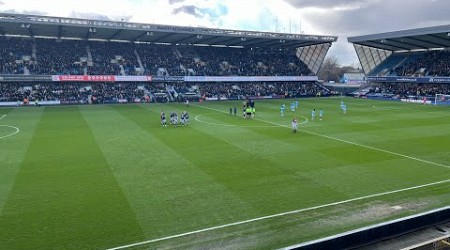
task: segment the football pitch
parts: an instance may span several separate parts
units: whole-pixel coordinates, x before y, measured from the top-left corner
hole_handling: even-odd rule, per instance
[[[254,119],[242,119],[242,101],[194,103],[187,107],[183,104],[89,105],[81,106],[0,108],[0,249],[270,249],[279,248],[450,205],[450,108],[393,102],[343,98],[349,109],[346,115],[339,108],[341,98],[299,99],[299,110],[289,111],[290,100],[255,100],[256,115]],[[169,117],[170,111],[189,111],[190,125],[161,127],[159,114],[163,109]],[[324,120],[311,119],[311,109],[324,109]],[[299,119],[299,132],[293,133],[290,127],[293,116]],[[283,118],[279,113],[282,102],[288,107]],[[229,108],[237,106],[238,116],[229,115]]]

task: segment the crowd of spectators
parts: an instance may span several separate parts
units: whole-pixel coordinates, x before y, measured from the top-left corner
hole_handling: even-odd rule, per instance
[[[193,47],[193,51],[190,47],[190,62],[187,66],[193,69],[196,75],[205,75],[228,76],[232,75],[245,76],[292,76],[307,75],[311,74],[307,67],[295,56],[294,51],[265,49],[231,48],[197,47]]]
[[[36,74],[43,75],[41,74],[60,75],[83,75],[86,62],[82,62],[80,58],[87,58],[86,44],[81,41],[73,41],[69,40],[65,41],[50,39],[36,39],[35,43],[36,47],[36,63],[30,64],[28,68],[31,74]]]
[[[29,63],[33,63],[34,58],[31,57],[32,53],[32,43],[31,39],[19,38],[11,38],[0,36],[0,74],[24,74],[24,69]],[[28,60],[23,60],[25,56],[29,56]]]
[[[149,93],[147,89],[155,90],[155,87],[143,86],[146,84],[138,83],[69,83],[65,84],[57,83],[42,83],[38,84],[22,83],[6,83],[0,85],[0,102],[13,102],[27,100],[30,102],[39,101],[60,101],[63,103],[88,103],[92,102],[97,103],[104,103],[119,102],[119,100],[126,100],[130,102],[136,99],[143,98]]]
[[[88,42],[92,57],[93,65],[88,67],[88,75],[120,75],[122,74],[120,65],[122,65],[124,70],[125,75],[137,75],[136,68],[139,67],[137,58],[135,54],[135,48],[134,44],[129,43],[109,42]]]
[[[132,82],[120,83],[85,83],[81,82],[75,83],[51,83],[5,83],[0,85],[0,102],[21,102],[26,99],[30,102],[39,101],[60,101],[64,103],[111,103],[124,102],[179,101],[183,101],[186,96],[194,96],[198,99],[203,98],[232,99],[242,99],[250,96],[253,97],[266,96],[291,97],[314,96],[320,92],[325,95],[329,94],[329,91],[313,82],[277,82],[237,83],[153,83]]]
[[[137,44],[137,51],[141,59],[144,69],[145,69],[144,74],[149,75],[168,75],[168,73],[164,71],[163,73],[158,72],[160,68],[163,68],[174,73],[180,72],[180,67],[177,56],[175,55],[175,51],[174,46],[166,45],[161,45]],[[173,75],[178,75],[177,73]]]
[[[387,96],[392,96],[398,98],[414,98],[433,97],[437,94],[443,94],[450,95],[450,84],[428,84],[406,83],[387,83],[377,86],[373,86],[370,90],[368,94],[381,94]]]
[[[73,40],[62,40],[35,38],[15,38],[1,36],[0,41],[0,74],[25,74],[52,75],[56,74],[67,75],[137,75],[182,76],[186,75],[209,76],[290,76],[311,75],[310,69],[295,56],[295,50],[238,48],[182,45],[148,44],[138,44],[126,42],[85,41]]]
[[[415,56],[409,55],[413,59],[406,60],[403,64],[396,66],[393,70],[397,76],[412,76],[417,77],[428,76],[435,77],[437,76],[446,77],[450,76],[450,51],[433,51],[429,52],[413,55]]]
[[[255,83],[213,83],[197,84],[196,86],[200,95],[211,98],[230,99],[241,99],[249,96],[258,97],[268,96],[291,97],[314,96],[318,93],[329,94],[328,90],[312,82],[257,82]]]

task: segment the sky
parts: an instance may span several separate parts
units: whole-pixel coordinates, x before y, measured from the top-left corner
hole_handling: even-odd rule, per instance
[[[328,56],[335,57],[341,65],[360,66],[352,45],[347,42],[347,37],[409,29],[450,24],[450,0],[0,0],[0,12],[46,15],[54,16],[137,22],[230,29],[241,29],[245,30],[328,35],[338,36],[338,40],[330,49]]]

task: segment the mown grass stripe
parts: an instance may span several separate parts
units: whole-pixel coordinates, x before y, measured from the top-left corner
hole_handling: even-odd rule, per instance
[[[0,245],[2,249],[83,249],[102,248],[132,239],[139,240],[143,235],[133,213],[95,141],[90,130],[77,107],[67,107],[63,108],[46,108],[40,120],[28,151],[25,157],[6,205],[0,221]]]
[[[141,226],[148,237],[156,237],[165,235],[173,230],[188,230],[203,225],[214,225],[225,220],[233,220],[237,215],[236,211],[240,211],[239,215],[251,214],[254,210],[249,204],[235,196],[224,186],[200,170],[182,154],[167,146],[165,141],[170,138],[159,138],[156,133],[170,133],[173,128],[161,129],[157,121],[159,117],[158,112],[151,115],[143,109],[132,106],[112,106],[108,107],[82,107],[83,115],[94,133],[97,142],[104,154],[112,170],[135,212]],[[100,109],[103,116],[96,115]],[[138,119],[140,124],[134,123]]]
[[[27,109],[0,109],[0,113],[5,113],[4,119],[0,121],[0,125],[7,124],[12,124],[4,128],[8,129],[5,134],[0,134],[0,172],[1,170],[0,179],[0,214],[1,216],[4,205],[8,198],[15,180],[16,175],[19,170],[29,145],[31,141],[37,124],[40,118],[43,109],[37,109],[33,110]],[[20,133],[15,129],[17,128],[19,132],[22,129]],[[7,113],[8,118],[5,117]]]

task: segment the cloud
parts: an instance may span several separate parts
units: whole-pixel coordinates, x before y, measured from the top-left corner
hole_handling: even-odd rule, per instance
[[[182,13],[193,16],[199,18],[216,19],[220,17],[225,16],[228,12],[228,7],[220,3],[216,5],[211,7],[202,7],[194,5],[183,5],[172,10],[172,14],[176,15]]]
[[[48,12],[36,10],[25,10],[21,13],[25,14],[34,15],[47,15],[48,13]]]
[[[172,4],[181,3],[185,1],[186,0],[169,0],[169,4],[172,5]]]
[[[338,58],[341,64],[352,64],[358,61],[352,45],[347,42],[347,36],[354,36],[415,28],[449,24],[450,20],[448,13],[450,6],[450,0],[422,0],[418,1],[404,0],[266,0],[156,0],[149,1],[135,0],[66,0],[62,1],[46,0],[0,0],[0,12],[6,12],[71,17],[91,19],[111,20],[178,25],[210,27],[217,28],[300,33],[339,36],[338,42],[334,43],[329,53]]]
[[[1,11],[5,13],[17,14],[21,14],[36,15],[48,15],[48,12],[41,11],[37,10],[28,10],[18,11],[14,9],[6,9]]]
[[[386,0],[362,1],[356,0],[347,2],[350,4],[358,5],[358,8],[351,8],[348,4],[344,9],[342,5],[344,1],[339,0],[334,4],[327,0],[323,1],[314,5],[316,1],[302,0],[297,1],[291,0],[283,0],[293,6],[297,6],[298,15],[301,17],[302,30],[306,29],[306,33],[326,35],[334,35],[339,37],[338,41],[334,43],[329,52],[329,55],[336,56],[341,64],[348,65],[358,62],[353,46],[347,42],[347,37],[352,36],[356,36],[394,31],[441,25],[450,23],[450,17],[447,13],[450,8],[450,1],[430,0],[414,1],[414,5],[410,0],[402,0],[390,1]],[[301,3],[312,8],[300,8]],[[327,7],[322,4],[327,1],[330,5]]]
[[[177,15],[175,14],[183,13],[194,16],[195,17],[200,17],[202,16],[198,10],[198,9],[196,6],[192,5],[186,5],[178,7],[174,9],[173,8],[172,14]]]
[[[72,11],[73,12],[69,14],[69,17],[75,18],[86,19],[101,20],[105,21],[109,21],[112,19],[108,17],[108,16],[95,13],[87,13]]]
[[[308,21],[314,23],[316,27],[325,33],[335,33],[346,36],[370,34],[423,27],[431,26],[448,23],[450,22],[450,17],[447,10],[450,9],[450,2],[446,1],[440,1],[432,3],[429,1],[416,1],[414,5],[410,5],[410,0],[397,0],[395,1],[386,1],[369,4],[357,10],[352,10],[337,12],[331,12],[319,14],[310,12],[305,14]],[[401,15],[398,13],[401,9]]]
[[[339,7],[356,7],[361,6],[366,4],[370,1],[368,0],[284,0],[291,5],[296,8],[302,9],[303,8],[323,8],[327,9]]]

